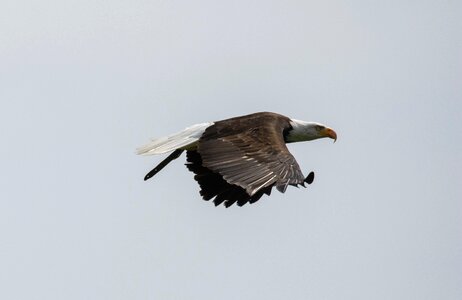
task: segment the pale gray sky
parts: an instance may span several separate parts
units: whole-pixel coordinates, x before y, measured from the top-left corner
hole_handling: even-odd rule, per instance
[[[0,5],[0,125],[2,129],[0,209],[0,299],[450,299],[462,299],[462,100],[462,1],[443,1],[119,1],[33,1],[3,0]],[[183,156],[147,183],[141,178],[164,157],[137,157],[133,150],[153,137],[169,134],[192,124],[266,110],[277,112],[299,119],[324,123],[334,128],[340,136],[336,144],[323,140],[289,146],[305,173],[314,169],[317,175],[314,184],[308,189],[289,188],[285,195],[275,192],[254,205],[226,209],[201,200],[193,175],[185,169]]]

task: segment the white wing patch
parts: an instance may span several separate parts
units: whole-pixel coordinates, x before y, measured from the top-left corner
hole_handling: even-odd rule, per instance
[[[196,124],[187,128],[180,132],[173,134],[169,136],[156,139],[154,139],[149,143],[141,147],[137,148],[137,154],[142,155],[150,155],[161,154],[176,150],[177,149],[186,149],[194,146],[208,127],[214,124],[212,121],[207,123]]]

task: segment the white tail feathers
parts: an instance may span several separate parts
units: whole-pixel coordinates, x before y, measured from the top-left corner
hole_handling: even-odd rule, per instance
[[[197,142],[204,132],[209,126],[213,125],[213,123],[201,123],[189,127],[178,133],[165,137],[154,139],[149,143],[141,147],[137,148],[137,154],[142,155],[150,155],[161,154],[169,152],[178,149],[184,149],[192,145]]]

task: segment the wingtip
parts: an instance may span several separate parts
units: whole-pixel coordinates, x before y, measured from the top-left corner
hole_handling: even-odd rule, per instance
[[[315,175],[313,171],[312,172],[311,171],[305,179],[304,182],[305,182],[310,185],[314,180]]]

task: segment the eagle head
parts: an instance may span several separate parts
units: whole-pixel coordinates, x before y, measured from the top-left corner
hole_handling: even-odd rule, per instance
[[[336,140],[337,136],[336,132],[332,129],[322,124],[314,122],[309,122],[292,119],[291,118],[290,123],[292,128],[287,132],[285,139],[287,143],[295,142],[308,141],[326,137]]]

